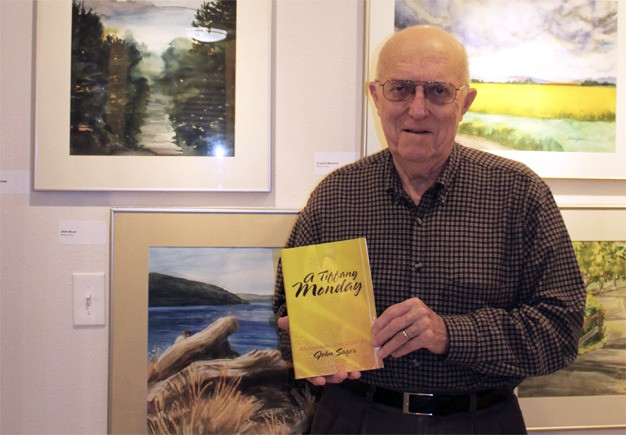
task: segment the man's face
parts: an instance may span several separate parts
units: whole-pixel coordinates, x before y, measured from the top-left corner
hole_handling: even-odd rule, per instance
[[[418,163],[423,164],[432,161],[434,165],[446,160],[452,148],[458,125],[474,99],[477,91],[466,87],[456,92],[456,98],[448,104],[438,105],[426,99],[422,85],[416,87],[414,96],[403,102],[394,102],[387,100],[383,94],[383,88],[379,85],[391,79],[398,80],[431,81],[448,82],[458,89],[465,84],[463,76],[454,60],[443,56],[434,56],[430,53],[418,53],[414,52],[409,55],[402,54],[391,56],[391,61],[387,61],[378,78],[379,82],[372,82],[369,86],[389,148],[396,161],[402,163]]]

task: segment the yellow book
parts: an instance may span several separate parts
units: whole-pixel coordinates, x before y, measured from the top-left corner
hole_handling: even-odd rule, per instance
[[[289,327],[295,375],[298,379],[332,374],[341,371],[358,371],[382,368],[382,360],[378,358],[377,351],[371,343],[371,326],[376,316],[375,304],[366,241],[363,237],[349,240],[282,249],[281,254],[283,274],[289,320]]]

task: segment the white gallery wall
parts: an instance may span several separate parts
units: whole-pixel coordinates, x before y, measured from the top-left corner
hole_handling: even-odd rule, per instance
[[[74,327],[73,322],[72,272],[104,272],[109,279],[109,240],[84,246],[60,243],[59,224],[68,221],[104,222],[108,229],[111,207],[171,207],[300,209],[319,177],[315,172],[315,154],[322,152],[359,152],[361,145],[361,125],[364,17],[364,2],[356,0],[276,0],[274,9],[273,68],[271,112],[272,116],[272,188],[270,193],[110,192],[32,192],[29,185],[33,149],[34,5],[31,0],[0,0],[0,178],[11,182],[3,183],[0,198],[0,433],[49,433],[70,434],[105,433],[107,419],[108,321],[105,327]],[[626,180],[549,180],[561,204],[626,205]],[[623,101],[618,103],[618,110],[626,108]]]

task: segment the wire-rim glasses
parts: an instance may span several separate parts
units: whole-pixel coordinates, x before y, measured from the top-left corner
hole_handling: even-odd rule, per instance
[[[394,102],[401,102],[406,101],[415,94],[417,86],[422,86],[424,90],[424,96],[431,102],[438,105],[443,105],[448,104],[455,100],[458,91],[468,86],[466,83],[457,89],[453,84],[445,82],[431,81],[395,80],[391,79],[382,83],[378,80],[374,80],[382,87],[384,97],[388,100]]]

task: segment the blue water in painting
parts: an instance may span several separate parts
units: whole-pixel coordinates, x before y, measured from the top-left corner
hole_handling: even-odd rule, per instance
[[[271,321],[273,317],[270,301],[248,303],[247,304],[220,306],[164,307],[150,307],[148,314],[148,352],[153,352],[156,347],[161,353],[175,341],[177,337],[185,331],[189,331],[193,334],[202,330],[219,318],[230,316],[236,317],[239,323],[239,329],[229,336],[228,340],[232,349],[242,355],[254,349],[278,349],[278,340],[276,330]]]

